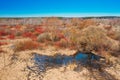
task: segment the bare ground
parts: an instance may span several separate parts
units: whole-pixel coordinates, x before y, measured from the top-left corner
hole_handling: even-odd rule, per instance
[[[104,69],[106,73],[103,74],[103,75],[96,71],[93,71],[93,72],[84,67],[81,67],[80,71],[74,71],[73,68],[75,66],[71,65],[67,66],[66,71],[63,65],[63,67],[53,68],[46,71],[45,73],[37,74],[33,71],[32,71],[26,67],[35,65],[33,63],[32,57],[32,52],[37,52],[39,54],[49,55],[53,55],[57,53],[65,54],[67,55],[71,55],[75,53],[75,51],[73,50],[65,49],[63,50],[59,49],[59,50],[55,48],[50,46],[43,50],[32,50],[17,52],[14,55],[13,52],[10,47],[11,45],[12,44],[8,45],[2,46],[2,50],[3,48],[4,52],[0,53],[0,80],[107,80],[107,78],[100,78],[104,75],[111,74],[111,76],[115,76],[113,77],[117,79],[115,80],[120,80],[120,61],[115,63],[114,66],[109,67]],[[108,77],[110,77],[109,75]]]

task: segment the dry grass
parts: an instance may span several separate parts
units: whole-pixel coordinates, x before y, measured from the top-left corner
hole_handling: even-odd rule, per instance
[[[49,33],[43,33],[39,35],[38,34],[37,41],[40,42],[45,42],[46,40],[50,40],[50,36]]]
[[[74,70],[77,66],[78,65],[74,62],[75,63],[71,63],[67,65],[66,69],[69,70]]]
[[[70,45],[68,43],[65,39],[61,39],[61,40],[55,43],[56,46],[60,48],[66,48]]]
[[[22,51],[29,50],[36,49],[40,46],[39,45],[38,43],[31,40],[26,40],[22,41],[19,41],[14,44],[15,46],[14,51]]]
[[[2,48],[0,46],[0,53],[3,52]]]
[[[50,41],[55,42],[60,40],[60,38],[56,33],[52,32],[48,32],[40,34],[37,38],[37,41],[40,42]]]
[[[50,36],[51,41],[55,42],[60,40],[60,38],[56,32],[52,32],[51,31]]]
[[[119,32],[117,31],[115,32],[111,33],[113,34],[108,33],[108,36],[115,40],[116,40],[120,41],[120,30]]]
[[[110,47],[109,42],[110,44],[110,40],[108,40],[106,33],[103,28],[95,26],[91,26],[89,27],[88,27],[82,30],[77,41],[77,46],[78,48],[83,50],[84,51],[98,50],[101,49],[108,49]]]

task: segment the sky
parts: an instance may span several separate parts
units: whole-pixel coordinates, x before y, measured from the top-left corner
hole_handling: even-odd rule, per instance
[[[39,17],[43,16],[41,17],[49,16],[47,17],[55,16],[66,17],[64,16],[69,17],[86,16],[120,16],[120,0],[0,0],[0,17]]]

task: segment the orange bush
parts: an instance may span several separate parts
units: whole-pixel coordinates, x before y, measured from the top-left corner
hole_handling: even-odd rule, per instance
[[[39,43],[36,42],[31,40],[24,40],[26,41],[21,41],[14,44],[15,46],[14,51],[21,51],[28,50],[37,49],[39,47]]]

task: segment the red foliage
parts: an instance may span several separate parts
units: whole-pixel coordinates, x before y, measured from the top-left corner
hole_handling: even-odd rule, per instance
[[[0,42],[0,46],[4,45],[8,45],[7,44],[6,42]]]
[[[15,39],[15,35],[13,34],[11,34],[7,36],[9,37],[7,38],[11,39]]]
[[[35,30],[37,32],[40,34],[46,31],[41,27],[36,27]]]
[[[25,37],[31,38],[33,41],[36,41],[37,39],[36,35],[31,32],[25,32],[25,34],[24,32],[22,36]]]
[[[0,36],[4,36],[7,35],[5,31],[0,31]]]
[[[25,32],[25,34],[24,32],[22,36],[25,37],[30,37],[34,35],[30,32]]]

